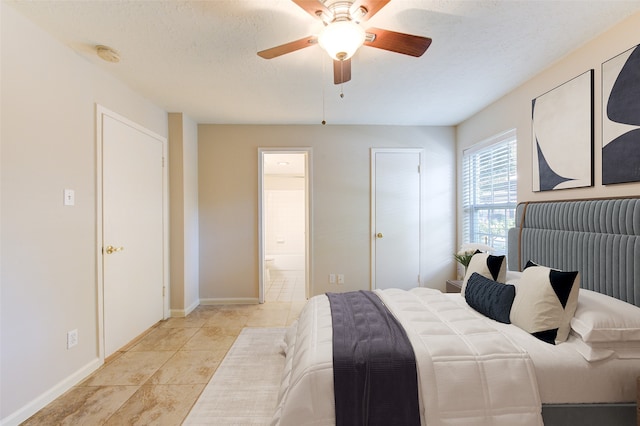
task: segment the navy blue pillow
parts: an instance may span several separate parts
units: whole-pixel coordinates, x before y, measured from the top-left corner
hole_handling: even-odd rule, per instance
[[[465,299],[468,304],[477,311],[490,318],[505,324],[510,324],[510,312],[515,296],[515,288],[513,285],[503,284],[493,281],[477,273],[473,273],[468,280],[465,295]]]

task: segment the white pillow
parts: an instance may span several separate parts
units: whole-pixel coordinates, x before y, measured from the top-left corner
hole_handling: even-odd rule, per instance
[[[620,359],[640,359],[640,341],[633,341],[625,342],[621,341],[613,342],[585,342],[572,330],[568,339],[572,346],[574,346],[577,352],[581,354],[587,361],[592,362],[604,360],[612,357]]]
[[[604,348],[593,347],[589,344],[582,341],[578,335],[577,337],[572,330],[567,340],[567,344],[573,346],[578,353],[588,362],[595,362],[604,360],[612,357],[615,353],[613,350]]]
[[[523,272],[518,284],[516,294],[510,315],[511,322],[539,339],[551,344],[563,342],[567,339],[571,326],[571,321],[577,306],[580,278],[578,272],[564,272],[541,266],[528,266]]]
[[[600,342],[619,342],[640,341],[640,308],[631,304],[600,293],[583,289],[580,293],[578,304],[574,317],[571,321],[571,329],[585,342],[591,343]]]
[[[466,271],[461,288],[461,294],[464,298],[467,283],[470,276],[475,272],[493,281],[504,283],[506,280],[506,256],[496,256],[485,253],[475,253],[472,257],[466,269]]]

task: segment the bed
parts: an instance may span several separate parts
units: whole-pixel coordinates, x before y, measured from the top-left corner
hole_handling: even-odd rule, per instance
[[[437,290],[422,288],[405,291],[393,289],[374,292],[403,326],[415,352],[421,424],[426,425],[540,425],[631,425],[636,423],[636,379],[640,374],[640,311],[637,307],[640,301],[640,200],[636,198],[519,204],[515,229],[510,230],[508,264],[511,271],[496,281],[515,285],[515,299],[511,301],[526,311],[530,303],[520,303],[533,286],[527,285],[535,274],[551,270],[579,271],[574,285],[567,293],[568,302],[561,304],[564,313],[574,303],[567,325],[554,328],[551,344],[547,332],[500,322],[491,314],[478,312],[475,302],[478,289],[495,288],[478,284],[493,281],[480,275],[464,276],[468,294],[444,294]],[[289,329],[284,344],[286,359],[278,405],[272,425],[336,425],[336,401],[334,397],[333,344],[332,317],[329,298],[323,294],[309,300],[296,324]],[[500,292],[511,286],[496,283]]]

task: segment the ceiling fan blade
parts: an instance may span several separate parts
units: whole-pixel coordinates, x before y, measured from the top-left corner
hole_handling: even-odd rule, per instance
[[[319,18],[321,14],[325,14],[330,17],[332,14],[326,6],[318,0],[292,0],[293,2],[308,13],[315,18]]]
[[[256,53],[261,57],[265,59],[270,59],[289,53],[317,44],[317,36],[309,36],[304,38],[291,42],[268,49]]]
[[[334,80],[334,84],[339,84],[350,81],[351,77],[351,58],[350,58],[343,61],[333,60]]]
[[[366,30],[368,36],[372,34],[376,37],[371,41],[365,40],[364,45],[416,57],[420,57],[425,52],[432,42],[431,38],[424,37],[375,28],[370,28]]]
[[[357,21],[363,22],[369,19],[377,13],[381,9],[392,0],[356,0],[351,7],[350,12],[357,15],[356,13],[360,7],[363,7],[367,12],[362,18]]]

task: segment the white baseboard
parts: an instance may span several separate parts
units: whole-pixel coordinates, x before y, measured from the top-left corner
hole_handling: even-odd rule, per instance
[[[188,315],[199,306],[200,302],[200,300],[196,300],[194,303],[185,309],[171,309],[170,312],[170,316],[179,318],[184,317]]]
[[[69,376],[64,379],[42,394],[15,412],[0,420],[0,425],[5,426],[16,426],[27,419],[83,380],[100,367],[104,363],[98,358],[96,358]]]
[[[198,300],[186,309],[170,309],[170,316],[178,318],[185,317],[194,310],[200,305],[223,305],[246,304],[259,304],[259,298],[210,298],[206,299],[202,299]]]
[[[240,304],[259,304],[259,298],[209,298],[207,299],[200,299],[200,305],[209,305]]]

